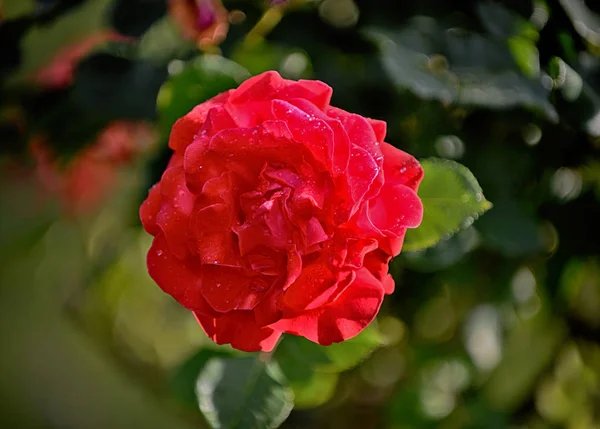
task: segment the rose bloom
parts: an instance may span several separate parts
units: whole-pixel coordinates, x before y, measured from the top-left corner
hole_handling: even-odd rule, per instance
[[[72,216],[78,216],[96,210],[108,197],[114,190],[118,177],[119,169],[123,166],[131,163],[135,157],[148,148],[154,141],[154,133],[148,124],[125,121],[115,121],[102,130],[94,142],[80,152],[64,167],[60,166],[54,154],[42,136],[33,137],[29,147],[29,151],[35,163],[34,173],[47,195],[58,196],[66,213]]]
[[[219,344],[229,344],[244,351],[271,350],[283,332],[303,336],[324,346],[358,335],[375,317],[385,296],[394,290],[394,281],[388,273],[388,261],[400,252],[406,229],[420,225],[423,207],[416,191],[424,173],[416,159],[384,142],[386,124],[329,106],[332,89],[320,81],[291,81],[282,79],[276,72],[267,72],[244,82],[239,88],[221,94],[196,107],[173,126],[169,144],[174,153],[159,183],[153,186],[139,212],[144,228],[155,238],[146,259],[150,275],[161,288],[194,314],[208,336]]]
[[[102,44],[111,41],[127,41],[131,39],[110,31],[103,31],[83,39],[83,40],[69,45],[54,56],[51,62],[35,73],[33,77],[34,82],[38,85],[46,88],[59,89],[67,87],[72,84],[75,69],[79,61],[97,47]]]
[[[168,9],[170,15],[178,26],[181,32],[186,39],[195,41],[200,46],[207,46],[216,45],[222,42],[225,38],[229,29],[229,15],[227,11],[220,0],[168,0]]]

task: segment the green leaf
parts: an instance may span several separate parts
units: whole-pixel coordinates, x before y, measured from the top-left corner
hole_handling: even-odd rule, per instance
[[[200,409],[211,427],[221,429],[273,429],[279,427],[288,416],[294,405],[294,397],[291,388],[284,384],[283,377],[278,366],[273,362],[266,362],[260,357],[225,358],[213,358],[207,363],[197,379],[196,388],[196,393]]]
[[[432,272],[445,269],[457,263],[480,244],[480,240],[478,232],[473,227],[469,227],[445,240],[441,241],[434,246],[422,250],[402,252],[400,259],[411,269],[422,272]]]
[[[481,188],[472,173],[464,166],[453,161],[434,158],[430,158],[421,162],[425,174],[418,193],[423,203],[424,209],[423,221],[417,229],[408,229],[404,245],[404,251],[420,250],[434,245],[444,238],[448,238],[461,229],[470,226],[479,216],[492,207],[491,203],[484,198]]]
[[[168,62],[174,58],[181,57],[188,55],[196,50],[196,46],[191,42],[183,38],[175,23],[168,17],[164,17],[153,24],[144,34],[137,45],[136,52],[138,58],[152,60],[162,62]]]
[[[170,389],[174,397],[183,403],[197,408],[197,400],[195,392],[195,385],[196,379],[209,360],[215,358],[227,358],[233,356],[230,350],[202,348],[187,359],[179,366],[175,370],[172,374],[170,380]]]
[[[322,346],[299,336],[286,335],[276,349],[274,357],[279,364],[284,374],[290,383],[296,398],[295,403],[298,408],[314,408],[327,402],[335,392],[339,373],[354,367],[371,355],[374,351],[385,343],[383,336],[377,328],[375,324],[371,324],[357,336],[346,341],[328,346]]]
[[[335,392],[339,376],[337,373],[328,373],[316,371],[312,371],[308,374],[300,378],[291,379],[286,375],[294,392],[295,398],[295,408],[300,409],[306,409],[318,407],[328,402],[333,396]]]
[[[354,367],[367,358],[378,348],[384,345],[386,341],[383,335],[379,330],[376,323],[372,323],[356,336],[343,342],[333,344],[324,348],[324,350],[331,363],[317,366],[320,370],[338,372],[344,371]]]
[[[372,354],[375,350],[386,343],[382,333],[376,328],[376,323],[373,323],[356,336],[340,343],[336,343],[329,346],[323,346],[298,336],[286,335],[277,347],[275,358],[281,365],[286,375],[292,374],[290,378],[297,378],[298,374],[303,373],[308,374],[310,368],[326,372],[341,372],[352,368]]]
[[[249,72],[235,62],[216,55],[204,55],[196,58],[186,63],[180,61],[179,66],[171,66],[171,78],[161,87],[157,100],[157,107],[159,112],[161,133],[165,139],[169,135],[172,125],[181,117],[186,114],[197,105],[229,89],[236,87],[250,76]]]
[[[524,75],[512,54],[507,41],[485,35],[440,26],[434,19],[426,17],[416,17],[409,24],[399,31],[392,31],[377,29],[370,30],[367,34],[379,43],[383,65],[398,89],[411,91],[422,99],[433,99],[462,106],[471,106],[494,109],[506,109],[521,106],[542,112],[548,119],[556,121],[558,117],[554,108],[548,100],[548,91],[541,83],[539,79],[531,79]]]

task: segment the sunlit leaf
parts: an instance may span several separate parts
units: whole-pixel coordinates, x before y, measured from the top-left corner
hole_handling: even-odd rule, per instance
[[[260,357],[228,358],[230,359],[213,358],[204,367],[197,380],[196,391],[199,407],[209,424],[216,429],[273,429],[278,427],[288,416],[294,406],[294,398],[292,390],[286,384],[278,366],[273,362],[266,362]]]
[[[404,251],[420,250],[432,246],[441,240],[449,237],[461,229],[470,226],[479,216],[492,207],[491,203],[485,199],[481,188],[472,173],[465,167],[453,161],[434,158],[429,158],[421,162],[425,175],[418,192],[424,207],[424,214],[422,223],[417,229],[408,229],[404,245]]]

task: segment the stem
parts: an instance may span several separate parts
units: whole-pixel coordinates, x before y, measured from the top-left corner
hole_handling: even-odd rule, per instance
[[[283,8],[279,6],[274,6],[267,9],[259,20],[255,25],[248,33],[245,37],[243,43],[244,47],[249,48],[263,41],[266,35],[273,30],[273,29],[281,20],[283,16]]]

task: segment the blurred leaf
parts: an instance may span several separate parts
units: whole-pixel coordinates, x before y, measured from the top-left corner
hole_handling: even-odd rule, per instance
[[[385,340],[376,323],[370,323],[363,331],[353,338],[327,346],[322,346],[299,336],[286,335],[279,345],[275,353],[275,359],[286,363],[281,366],[290,367],[296,365],[295,371],[304,371],[303,367],[308,368],[314,368],[320,371],[333,372],[341,372],[352,368],[372,354],[375,350],[385,344]]]
[[[512,10],[505,7],[502,3],[489,0],[477,3],[476,10],[482,24],[489,34],[501,39],[509,39],[515,36],[519,36],[528,38],[534,42],[540,37],[534,25]]]
[[[426,272],[431,272],[445,269],[460,261],[467,254],[473,250],[479,245],[480,241],[479,235],[473,226],[468,228],[453,235],[449,238],[441,241],[431,247],[422,250],[414,251],[406,251],[402,252],[400,257],[405,263],[407,267],[417,271]]]
[[[23,38],[21,46],[22,52],[22,61],[21,65],[14,75],[14,80],[18,81],[28,78],[31,73],[50,61],[53,56],[62,48],[69,44],[79,41],[87,36],[97,33],[106,28],[104,20],[105,12],[112,0],[88,0],[59,17],[54,21],[45,25],[36,26]]]
[[[549,67],[550,76],[554,79],[554,85],[564,102],[564,107],[561,111],[561,118],[572,122],[589,134],[595,137],[600,137],[600,123],[598,115],[600,111],[600,87],[598,79],[600,75],[600,60],[586,55],[581,55],[580,58],[586,61],[577,63],[577,70],[558,57],[554,57],[550,60]]]
[[[337,374],[352,368],[369,357],[375,350],[385,344],[383,336],[373,322],[357,336],[343,342],[333,344],[329,346],[322,346],[299,336],[286,335],[277,347],[274,357],[279,364],[294,391],[296,398],[296,406],[300,408],[314,408],[327,402],[334,393],[338,378]]]
[[[252,75],[256,75],[265,71],[277,69],[285,55],[285,50],[277,45],[263,40],[249,46],[243,43],[240,44],[232,51],[231,58],[239,64],[247,69]]]
[[[557,113],[548,100],[548,92],[538,81],[527,78],[519,69],[506,42],[455,28],[447,29],[440,26],[435,20],[425,17],[416,17],[400,31],[372,30],[368,32],[380,45],[383,64],[396,86],[401,89],[408,89],[423,99],[437,99],[444,103],[455,103],[459,105],[489,108],[510,108],[521,106],[540,111],[550,120],[557,121]]]
[[[596,46],[600,46],[600,15],[589,9],[586,5],[583,0],[559,0],[559,2],[563,7],[571,20],[576,31],[585,39],[590,43]]]
[[[295,79],[310,77],[311,69],[308,57],[304,52],[295,48],[262,40],[262,41],[249,45],[242,43],[231,53],[231,58],[249,71],[253,76],[269,70],[278,70],[284,78]]]
[[[532,78],[538,76],[540,71],[539,60],[539,53],[534,43],[530,40],[523,37],[513,37],[507,41],[509,48],[511,51],[516,62],[525,75]]]
[[[197,379],[196,392],[200,409],[212,428],[235,429],[273,429],[279,427],[288,416],[294,405],[294,398],[292,390],[284,384],[283,378],[277,365],[273,362],[266,362],[260,357],[225,358],[214,358],[209,360]]]
[[[522,256],[539,252],[544,248],[544,242],[540,230],[539,225],[535,217],[526,210],[523,205],[511,200],[500,200],[494,202],[494,209],[478,222],[477,228],[480,232],[485,244],[492,248],[497,250],[507,257],[515,257]]]
[[[335,389],[337,382],[337,376],[336,372],[324,373],[316,369],[318,366],[332,364],[323,347],[302,337],[291,335],[285,335],[274,353],[274,357],[293,390],[295,397],[295,406],[299,408],[311,408],[321,405],[329,400]]]
[[[600,328],[600,265],[596,259],[591,258],[586,260],[574,259],[570,260],[561,275],[560,282],[562,295],[573,316],[585,323],[594,329]]]
[[[36,0],[26,0],[10,1],[11,0],[3,2],[0,6],[2,15],[2,19],[8,21],[16,19],[25,15],[32,14],[35,10]]]
[[[219,349],[202,348],[187,359],[173,371],[170,380],[170,389],[175,397],[185,404],[196,408],[198,404],[195,391],[196,380],[201,371],[209,360],[213,358],[228,358],[232,356],[232,352],[228,350],[219,348]]]
[[[136,53],[138,58],[151,60],[166,64],[176,58],[183,58],[191,54],[196,51],[196,47],[194,43],[184,39],[176,25],[169,17],[165,17],[154,23],[142,36],[137,45]]]
[[[275,358],[280,364],[284,370],[288,367],[300,371],[321,365],[327,365],[332,363],[331,359],[327,355],[325,347],[308,340],[303,337],[292,335],[284,335],[275,352]]]
[[[311,373],[300,378],[291,379],[286,375],[294,392],[295,400],[295,409],[306,409],[318,407],[328,402],[333,396],[335,392],[339,377],[337,373],[328,373],[313,371]]]
[[[464,228],[470,226],[479,216],[492,207],[491,203],[486,200],[476,179],[468,169],[460,164],[453,161],[434,158],[429,158],[421,162],[425,174],[418,193],[423,203],[424,209],[423,221],[417,229],[408,229],[403,247],[405,251],[411,251],[424,249],[433,245]]]
[[[376,322],[373,322],[356,336],[352,338],[339,343],[335,343],[324,348],[326,354],[331,363],[318,365],[319,370],[338,372],[345,371],[354,367],[367,358],[378,348],[385,344],[385,338],[379,330]]]
[[[250,76],[247,70],[232,61],[219,56],[211,55],[205,55],[196,58],[186,63],[181,62],[178,66],[180,69],[177,73],[173,73],[167,82],[161,87],[157,102],[157,106],[160,116],[159,120],[161,132],[164,138],[168,137],[172,126],[179,118],[186,114],[195,106],[220,93],[237,86]]]
[[[503,358],[492,373],[483,387],[483,394],[493,408],[510,412],[517,410],[527,399],[533,386],[540,375],[552,361],[567,332],[562,321],[557,320],[545,322],[539,319],[532,319],[521,324],[518,329],[513,330],[508,337],[504,346]]]

